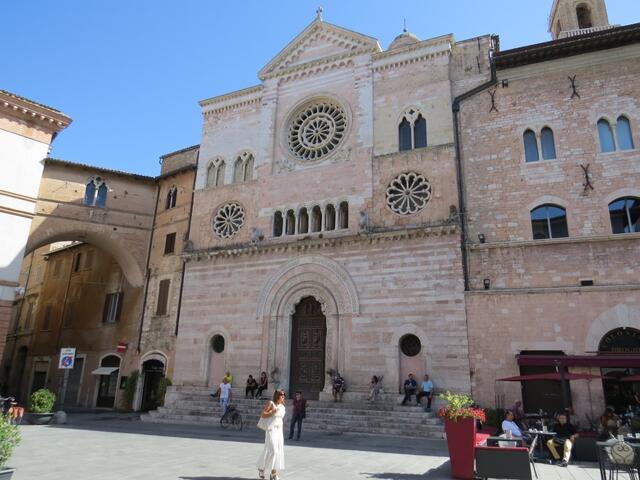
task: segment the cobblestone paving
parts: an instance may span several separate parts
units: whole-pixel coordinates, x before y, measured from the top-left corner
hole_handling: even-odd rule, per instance
[[[74,414],[69,416],[69,424],[61,426],[22,426],[23,441],[8,463],[18,469],[13,480],[109,480],[114,479],[177,480],[246,480],[258,478],[254,464],[262,448],[262,432],[253,428],[240,432],[228,432],[211,427],[144,424],[130,416],[113,414]],[[281,479],[328,479],[433,480],[450,478],[445,442],[440,440],[422,440],[367,436],[308,433],[304,432],[301,442],[285,442],[286,470],[282,472]],[[539,464],[538,472],[542,480],[555,479],[598,480],[599,472],[595,464],[581,464],[563,468]]]

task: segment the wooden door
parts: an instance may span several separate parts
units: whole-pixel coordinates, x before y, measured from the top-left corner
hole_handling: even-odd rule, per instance
[[[292,398],[296,391],[301,391],[307,399],[318,399],[320,391],[324,388],[325,370],[326,320],[322,312],[320,303],[312,297],[306,297],[297,305],[292,322],[292,329],[290,394]]]

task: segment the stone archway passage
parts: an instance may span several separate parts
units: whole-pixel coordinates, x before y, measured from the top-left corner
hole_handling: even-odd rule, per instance
[[[297,391],[301,391],[306,398],[313,399],[318,399],[320,393],[324,387],[324,382],[326,334],[326,319],[322,311],[321,305],[314,297],[306,297],[296,306],[292,321],[290,382],[291,396]]]

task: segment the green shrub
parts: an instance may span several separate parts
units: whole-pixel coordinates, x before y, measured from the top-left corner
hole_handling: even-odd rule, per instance
[[[14,447],[20,443],[21,438],[19,429],[17,425],[12,424],[9,416],[0,416],[0,470],[4,469],[13,451]]]
[[[164,405],[164,399],[167,389],[167,387],[171,385],[171,380],[167,377],[162,377],[159,381],[156,390],[155,394],[156,402],[156,407]]]
[[[131,409],[132,407],[135,394],[137,386],[138,379],[140,374],[138,370],[133,370],[128,376],[125,382],[123,396],[126,408]]]
[[[30,398],[30,402],[29,411],[33,413],[49,413],[53,411],[53,407],[56,399],[56,395],[48,389],[39,389],[32,394]]]

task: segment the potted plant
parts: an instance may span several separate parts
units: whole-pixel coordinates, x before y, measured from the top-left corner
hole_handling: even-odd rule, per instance
[[[49,390],[44,388],[36,391],[31,395],[29,405],[29,411],[25,416],[29,423],[39,425],[50,423],[54,416],[53,407],[57,396]]]
[[[474,402],[468,395],[447,392],[439,396],[447,402],[445,406],[439,409],[438,414],[444,421],[450,460],[452,477],[465,480],[474,479],[474,453],[476,441],[476,421],[486,422],[486,418],[484,410],[471,407]]]
[[[128,410],[132,410],[138,381],[140,375],[139,370],[133,370],[127,377],[125,382],[123,395],[124,407]]]
[[[15,470],[5,466],[10,457],[14,449],[19,443],[21,439],[19,429],[19,427],[12,422],[10,417],[5,415],[6,416],[0,416],[0,480],[9,480],[12,476]]]

